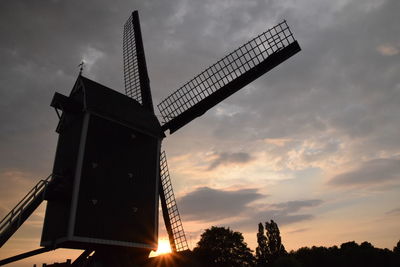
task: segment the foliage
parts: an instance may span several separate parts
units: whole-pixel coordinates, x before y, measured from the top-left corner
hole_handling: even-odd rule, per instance
[[[258,246],[256,249],[256,257],[258,266],[271,266],[279,258],[287,254],[287,253],[282,243],[279,229],[278,225],[272,220],[269,222],[265,222],[265,234],[264,229],[261,223],[259,223],[259,229],[257,235]]]
[[[214,226],[209,229],[206,229],[201,236],[201,238],[193,252],[197,258],[201,261],[204,266],[235,267],[250,266],[254,266],[255,259],[252,252],[244,241],[243,235],[239,232],[235,232],[227,228]]]
[[[302,267],[302,264],[295,258],[291,256],[282,256],[275,261],[272,266],[275,267]]]
[[[319,246],[305,247],[301,248],[296,251],[286,252],[284,247],[281,243],[281,239],[279,229],[276,223],[272,221],[265,224],[265,230],[262,222],[258,225],[256,257],[252,255],[240,232],[234,232],[228,228],[220,227],[212,227],[208,229],[201,235],[201,239],[192,254],[197,260],[201,266],[214,267],[212,266],[227,267],[234,267],[238,266],[251,267],[255,266],[282,267],[378,267],[384,266],[387,267],[400,267],[400,240],[392,250],[376,248],[369,242],[365,242],[358,244],[354,241],[345,242],[339,246],[325,247]]]
[[[256,249],[256,255],[257,265],[260,266],[264,265],[267,261],[268,250],[267,241],[267,237],[265,236],[263,224],[261,223],[260,222],[258,226],[257,241],[258,245]]]
[[[340,249],[336,246],[327,248],[325,247],[318,247],[314,246],[310,248],[306,247],[301,248],[296,251],[292,251],[289,255],[297,260],[304,267],[315,267],[319,266],[330,267],[378,267],[382,266],[389,267],[396,267],[400,266],[400,259],[395,257],[395,253],[387,249],[381,249],[373,247],[369,242],[364,242],[360,245],[353,241],[341,244]]]
[[[397,244],[393,249],[393,252],[399,256],[400,256],[400,239]]]
[[[270,261],[274,262],[277,258],[286,254],[286,251],[281,241],[280,231],[278,226],[272,219],[270,223],[267,222],[265,223],[268,247],[268,248],[270,255]]]

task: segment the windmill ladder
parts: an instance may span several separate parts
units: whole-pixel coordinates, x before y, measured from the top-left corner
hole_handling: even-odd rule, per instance
[[[160,177],[161,181],[160,196],[163,214],[164,219],[167,230],[172,251],[177,252],[181,251],[188,250],[188,246],[185,234],[174,194],[168,168],[165,151],[162,151],[160,158]]]
[[[7,240],[15,233],[24,222],[35,210],[43,201],[44,197],[45,190],[52,176],[51,173],[47,178],[38,182],[18,204],[1,220],[0,225],[0,247],[2,247]]]

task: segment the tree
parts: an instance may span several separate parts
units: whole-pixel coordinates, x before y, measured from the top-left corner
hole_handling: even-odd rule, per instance
[[[329,247],[330,248],[313,246],[310,248],[301,248],[296,251],[291,251],[290,256],[295,258],[303,267],[318,267],[322,266],[327,267],[336,267],[340,266],[345,267],[375,267],[379,266],[392,267],[396,267],[400,266],[400,257],[396,258],[395,253],[387,248],[382,249],[380,248],[376,248],[370,243],[365,241],[359,245],[354,241],[350,241],[342,244],[339,249],[337,246]],[[280,261],[281,257],[274,265]]]
[[[397,243],[397,245],[393,248],[393,252],[398,255],[400,256],[400,239]]]
[[[262,223],[259,223],[258,227],[257,240],[258,245],[256,249],[256,257],[257,265],[260,266],[264,266],[267,262],[268,252],[267,239],[264,232],[264,228]]]
[[[268,242],[268,246],[270,254],[270,260],[275,260],[279,257],[287,254],[287,253],[281,241],[280,231],[278,226],[272,219],[270,223],[266,222],[265,225],[267,238]]]
[[[257,262],[259,266],[271,266],[278,258],[287,254],[287,253],[281,241],[280,233],[278,225],[272,220],[269,222],[265,222],[265,235],[264,230],[261,223],[259,225],[259,230],[257,236],[258,243],[258,247],[256,248],[256,252]]]
[[[222,227],[216,227],[214,226],[209,229],[206,229],[201,236],[201,238],[194,250],[195,256],[206,266],[232,267],[247,266],[254,266],[255,259],[247,245],[244,241],[243,235],[239,232],[235,232],[228,228]]]
[[[285,257],[281,257],[276,260],[273,265],[273,267],[300,267],[302,266],[300,262],[293,257],[287,256]]]

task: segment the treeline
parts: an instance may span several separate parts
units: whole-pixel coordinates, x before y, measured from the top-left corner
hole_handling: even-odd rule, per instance
[[[192,266],[229,267],[312,267],[359,267],[400,267],[400,240],[392,250],[376,248],[369,242],[365,242],[358,244],[353,241],[344,243],[339,246],[328,247],[321,247],[313,246],[310,248],[304,247],[294,251],[287,252],[282,244],[278,225],[272,220],[263,224],[260,223],[257,235],[257,239],[258,245],[254,254],[248,247],[241,233],[233,231],[229,228],[221,227],[212,227],[204,231],[199,242],[190,255],[193,259]]]
[[[344,243],[339,246],[327,247],[320,246],[304,247],[294,251],[287,252],[282,242],[278,225],[272,220],[258,226],[257,241],[258,245],[255,251],[252,251],[244,241],[242,233],[234,231],[229,228],[221,227],[212,227],[203,232],[199,241],[193,251],[187,251],[162,255],[157,257],[147,259],[145,263],[131,266],[152,267],[258,267],[400,267],[400,240],[392,250],[376,248],[369,242],[365,242],[358,244],[353,241]],[[78,267],[98,266],[100,265],[92,264],[90,259]],[[47,266],[78,266],[69,262],[61,264],[49,265]]]
[[[285,256],[278,259],[272,266],[291,266],[318,267],[322,266],[331,267],[336,267],[340,266],[349,267],[359,266],[368,267],[377,267],[384,266],[391,267],[400,266],[400,252],[399,254],[400,240],[394,250],[377,248],[373,247],[371,243],[365,242],[358,244],[353,241],[341,244],[340,247],[335,246],[326,248],[327,247],[318,247],[314,246],[310,248],[306,247],[301,248],[295,251],[292,251]]]

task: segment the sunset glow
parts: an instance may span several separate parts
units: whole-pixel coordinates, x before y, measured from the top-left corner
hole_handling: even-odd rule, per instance
[[[150,257],[153,257],[164,254],[171,253],[171,248],[168,239],[159,239],[158,244],[158,248],[156,252],[153,252],[153,250],[150,254]]]

